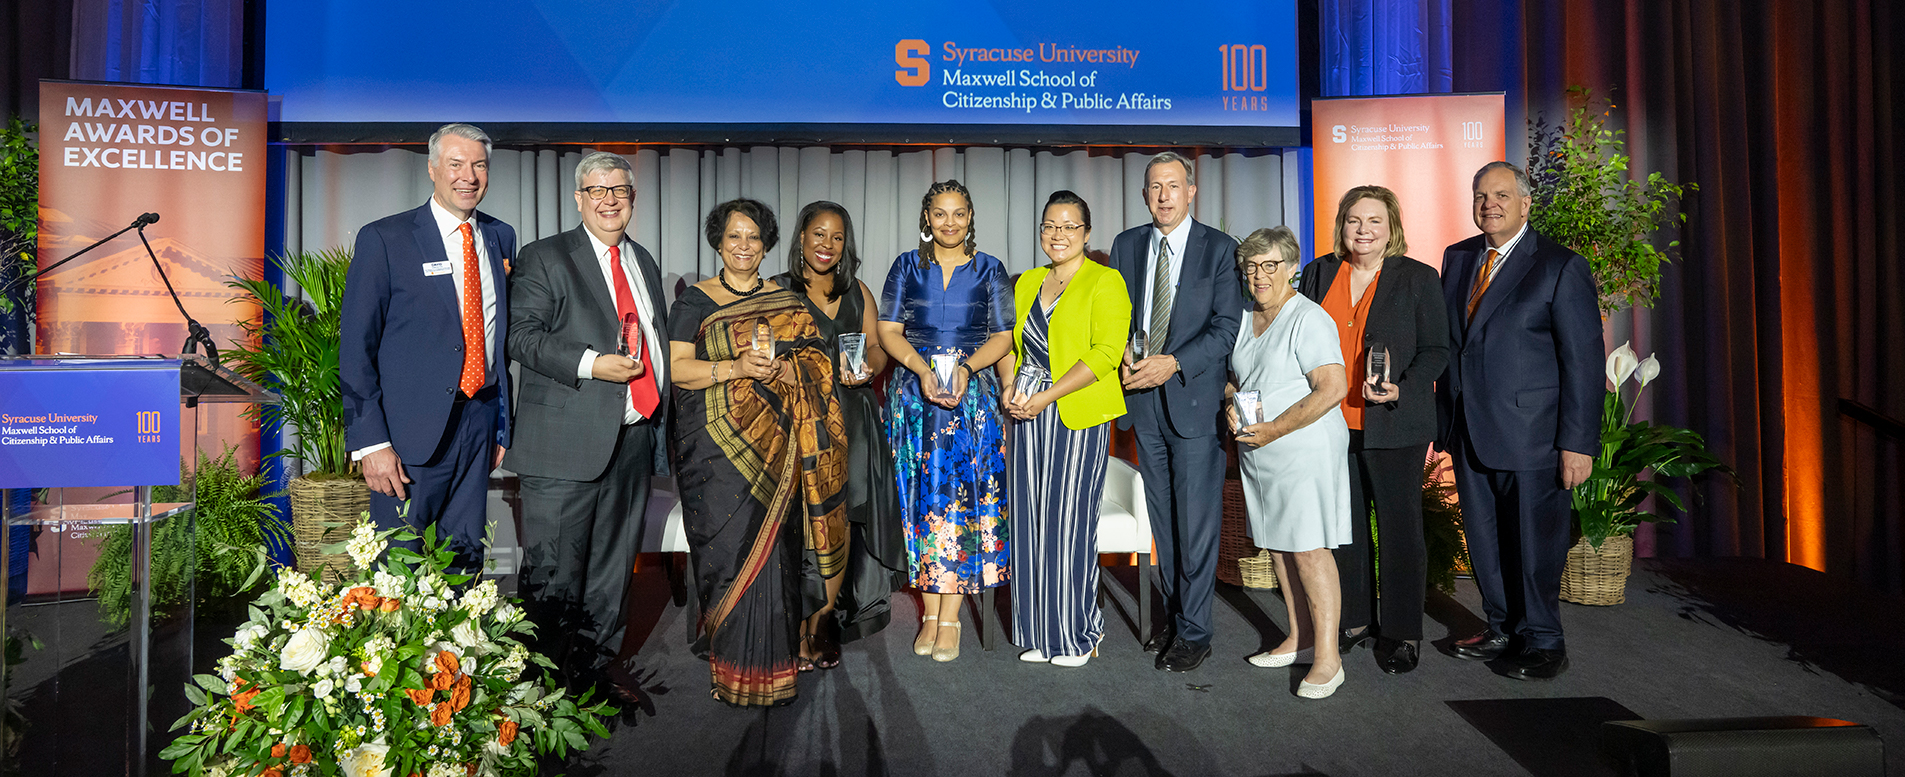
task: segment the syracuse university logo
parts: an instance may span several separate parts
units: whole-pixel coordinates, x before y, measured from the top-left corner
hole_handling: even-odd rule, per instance
[[[930,52],[930,46],[922,39],[908,39],[897,42],[894,51],[894,62],[901,68],[894,73],[895,80],[902,86],[913,87],[925,86],[930,82],[931,65],[929,60],[924,56]]]

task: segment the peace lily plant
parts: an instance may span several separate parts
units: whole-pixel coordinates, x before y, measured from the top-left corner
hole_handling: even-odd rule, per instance
[[[1661,365],[1652,354],[1642,361],[1627,342],[1606,357],[1606,375],[1613,388],[1605,394],[1601,424],[1601,449],[1589,479],[1572,491],[1572,504],[1581,534],[1598,551],[1609,536],[1630,536],[1640,523],[1674,521],[1641,508],[1648,496],[1655,496],[1678,510],[1685,510],[1681,496],[1657,480],[1663,477],[1689,477],[1712,469],[1731,478],[1733,473],[1707,451],[1703,437],[1692,430],[1630,419],[1641,392],[1660,374]],[[1623,390],[1630,380],[1637,384],[1631,399],[1623,399]]]

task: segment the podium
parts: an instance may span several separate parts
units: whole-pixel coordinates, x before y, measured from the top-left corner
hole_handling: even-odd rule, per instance
[[[197,462],[202,403],[273,403],[274,394],[198,354],[176,356],[0,356],[0,488],[11,489],[3,503],[10,551],[0,555],[0,578],[10,582],[5,607],[0,609],[0,634],[6,634],[5,721],[0,726],[0,755],[11,769],[48,777],[87,774],[162,775],[170,770],[157,756],[171,738],[166,730],[190,708],[181,690],[195,671],[208,672],[212,656],[194,655],[221,646],[213,636],[196,649],[194,495],[181,484],[181,459]],[[97,563],[111,563],[131,579],[123,626],[112,626],[88,587],[88,575]],[[169,552],[155,577],[154,538]],[[22,561],[30,564],[31,591],[14,572]]]

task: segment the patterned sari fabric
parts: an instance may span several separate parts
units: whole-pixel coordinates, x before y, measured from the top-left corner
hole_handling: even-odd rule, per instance
[[[703,615],[697,650],[709,655],[715,698],[734,705],[776,705],[795,698],[800,555],[803,548],[814,552],[824,576],[839,574],[847,562],[845,430],[834,384],[834,370],[817,326],[804,305],[790,293],[779,290],[719,307],[698,290],[689,290],[671,311],[670,336],[680,341],[691,330],[700,360],[728,360],[750,347],[756,324],[764,320],[773,328],[777,358],[795,366],[795,383],[736,379],[701,390],[676,389],[675,463]]]

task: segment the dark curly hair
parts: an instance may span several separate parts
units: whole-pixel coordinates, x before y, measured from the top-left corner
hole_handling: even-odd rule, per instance
[[[843,253],[837,260],[833,271],[834,283],[828,297],[829,301],[837,301],[850,290],[858,292],[857,273],[859,261],[853,223],[845,208],[837,203],[822,200],[810,203],[799,212],[796,222],[797,228],[788,253],[789,285],[796,293],[805,296],[806,290],[804,255],[804,235],[814,220],[823,213],[832,213],[840,219],[845,236]]]
[[[931,228],[929,215],[933,199],[940,194],[951,193],[958,193],[965,199],[969,217],[964,249],[966,256],[976,256],[976,217],[972,198],[968,189],[955,179],[949,179],[932,185],[922,199],[919,221],[919,229],[922,239],[919,245],[919,255],[922,268],[933,262],[935,242],[931,239]]]
[[[777,245],[779,235],[777,222],[771,209],[763,203],[749,198],[738,198],[717,205],[709,213],[704,223],[705,236],[710,247],[718,250],[730,216],[737,213],[744,215],[754,221],[760,231],[764,251],[771,250]]]

